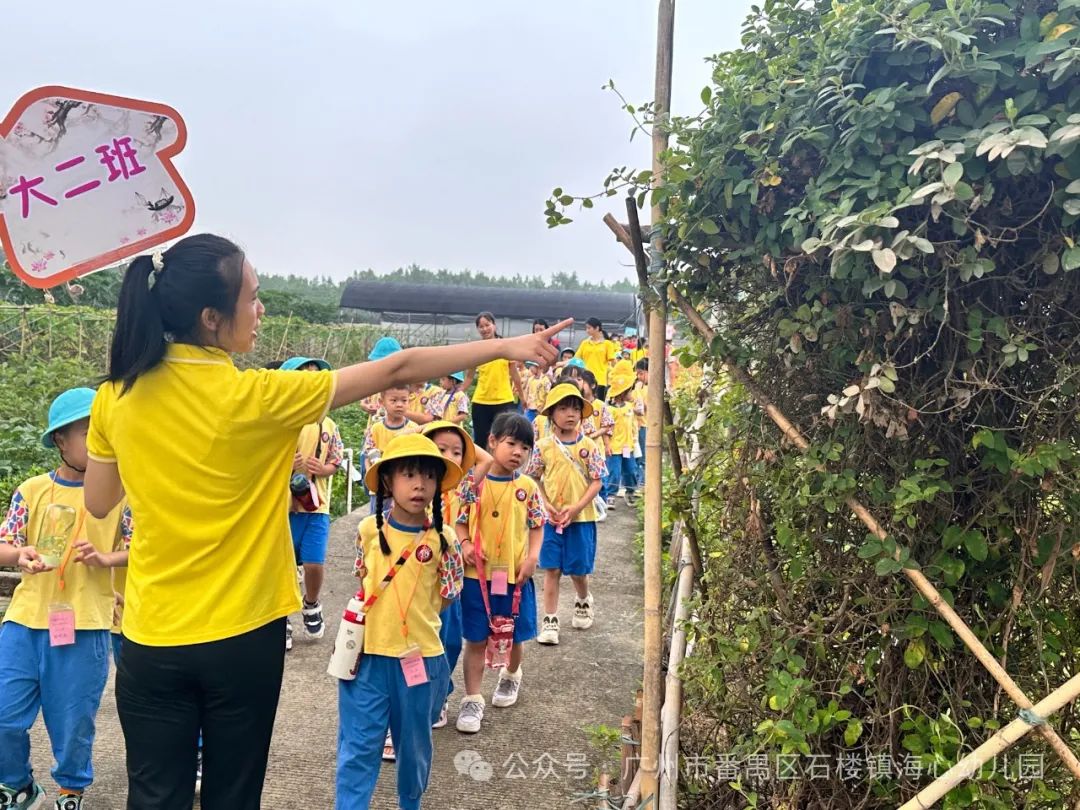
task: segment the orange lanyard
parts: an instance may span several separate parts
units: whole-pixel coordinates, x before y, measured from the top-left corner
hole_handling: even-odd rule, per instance
[[[86,511],[85,508],[76,509],[78,517],[74,529],[65,549],[58,571],[58,587],[62,592],[65,588],[65,571],[70,559],[73,548],[74,542],[82,528],[85,520]],[[58,469],[51,478],[49,498],[48,503],[54,503],[53,498],[55,494],[56,478],[60,476]]]
[[[415,597],[419,582],[423,574],[423,569],[421,566],[417,571],[412,588],[408,600],[403,607],[395,580],[393,589],[401,620],[401,631],[404,639],[407,641],[409,636],[408,619],[408,615]],[[429,532],[425,531],[410,545],[418,547]]]
[[[506,493],[514,482],[513,478],[507,482],[495,482],[504,484],[503,488],[497,497],[491,511],[491,516],[500,520],[500,527],[497,534],[494,560],[497,562],[501,561],[502,555],[502,544],[506,529],[510,521],[510,515],[502,516],[500,512],[499,508]],[[483,497],[483,491],[481,491],[481,501]]]

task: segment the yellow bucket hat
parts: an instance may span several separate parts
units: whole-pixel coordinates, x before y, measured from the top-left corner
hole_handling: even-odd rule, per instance
[[[365,483],[369,491],[378,491],[380,471],[383,465],[390,461],[414,457],[431,457],[444,462],[446,470],[441,483],[441,490],[445,492],[453,489],[459,484],[463,476],[461,468],[443,457],[438,448],[428,437],[420,434],[409,434],[392,439],[381,458],[365,472]]]
[[[554,407],[560,402],[569,398],[577,398],[581,400],[583,404],[583,409],[582,418],[588,418],[592,416],[594,410],[590,403],[586,401],[580,390],[574,385],[570,383],[561,383],[551,388],[547,395],[542,413],[547,416]]]
[[[471,470],[476,464],[476,456],[475,445],[472,438],[466,430],[459,425],[445,420],[436,420],[423,426],[421,434],[428,437],[437,432],[445,430],[451,430],[457,432],[462,438],[464,451],[461,466],[462,471]]]
[[[609,401],[631,389],[635,382],[634,376],[616,376],[611,379],[607,395]]]

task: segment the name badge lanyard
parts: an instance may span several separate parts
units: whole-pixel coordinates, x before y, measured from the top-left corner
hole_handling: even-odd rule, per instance
[[[504,497],[514,482],[514,478],[503,486],[502,490],[496,498],[491,513],[492,517],[500,520],[500,527],[497,533],[494,560],[498,563],[502,558],[502,542],[509,524],[511,515],[502,516],[499,509]],[[486,559],[483,550],[483,539],[480,531],[483,497],[485,489],[484,484],[487,482],[481,482],[478,488],[477,503],[477,514],[476,528],[474,536],[474,548],[478,552],[477,556]]]
[[[422,569],[418,570],[407,602],[403,605],[401,601],[401,596],[397,587],[393,589],[395,596],[401,621],[400,629],[407,648],[409,635],[408,616],[417,591],[418,586],[423,573]],[[425,531],[410,545],[410,549],[414,546],[418,547],[419,543],[426,537],[428,531],[425,527]]]
[[[401,554],[364,603],[362,609],[364,614],[368,614],[371,608],[375,603],[381,594],[390,584],[400,570],[406,563],[409,558],[413,553],[413,544],[410,544]]]

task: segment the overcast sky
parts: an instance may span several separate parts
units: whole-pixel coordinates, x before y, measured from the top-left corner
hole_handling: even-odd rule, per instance
[[[185,117],[190,141],[177,162],[197,201],[196,231],[220,232],[240,241],[260,271],[343,277],[355,269],[386,271],[414,262],[426,267],[545,275],[564,269],[596,281],[630,276],[625,250],[614,243],[600,219],[609,207],[626,218],[619,197],[574,216],[575,223],[549,231],[543,217],[544,200],[557,184],[571,193],[594,192],[613,166],[650,166],[648,139],[628,140],[631,122],[614,94],[600,88],[611,77],[633,103],[650,100],[653,88],[656,3],[652,0],[549,0],[545,2],[408,0],[394,4],[349,0],[190,0],[170,5],[114,0],[106,4],[57,0],[50,3],[5,3],[4,29],[27,34],[5,40],[5,107],[33,86],[62,84],[168,103]],[[704,57],[738,46],[739,29],[752,0],[679,0],[676,13],[673,110],[694,114],[711,73]]]

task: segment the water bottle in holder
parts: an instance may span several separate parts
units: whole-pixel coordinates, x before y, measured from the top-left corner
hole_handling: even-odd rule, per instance
[[[365,624],[365,615],[363,611],[364,601],[363,591],[359,591],[355,596],[351,598],[344,611],[335,640],[334,646],[327,672],[331,675],[342,680],[355,680],[363,653]]]

